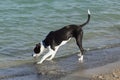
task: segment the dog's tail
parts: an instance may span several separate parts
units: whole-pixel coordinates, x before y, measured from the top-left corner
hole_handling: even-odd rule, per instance
[[[88,18],[86,22],[80,25],[82,27],[86,25],[88,22],[89,24],[90,18],[90,14],[91,14],[88,8]]]

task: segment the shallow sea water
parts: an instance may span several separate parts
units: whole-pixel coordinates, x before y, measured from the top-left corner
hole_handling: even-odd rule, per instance
[[[85,22],[87,18],[87,10],[89,9],[91,12],[91,19],[89,24],[84,27],[84,34],[83,45],[85,49],[90,50],[106,48],[106,47],[120,44],[120,7],[119,0],[110,1],[108,0],[103,0],[105,1],[99,0],[95,1],[87,0],[1,0],[0,3],[0,61],[24,60],[27,61],[32,59],[31,55],[33,54],[33,49],[36,43],[37,43],[44,39],[45,37],[50,31],[55,30],[61,28],[66,25],[73,24],[81,24]],[[73,39],[61,48],[59,50],[55,58],[73,54],[79,51],[79,50],[77,46],[76,47],[75,40]]]

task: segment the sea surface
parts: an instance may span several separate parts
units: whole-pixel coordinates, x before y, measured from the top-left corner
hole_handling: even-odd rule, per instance
[[[17,60],[28,61],[32,59],[33,49],[36,43],[38,43],[43,40],[50,31],[56,30],[70,24],[80,24],[84,23],[87,19],[87,10],[89,9],[91,13],[91,16],[90,23],[85,26],[84,25],[83,31],[84,29],[83,47],[87,50],[91,50],[100,49],[111,47],[118,45],[120,45],[120,0],[0,0],[0,62],[5,61],[15,61]],[[68,55],[74,54],[79,51],[78,47],[77,47],[74,39],[70,40],[65,46],[61,47],[56,55],[56,58],[61,57]]]

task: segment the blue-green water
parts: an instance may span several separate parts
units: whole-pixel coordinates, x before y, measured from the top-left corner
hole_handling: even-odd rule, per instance
[[[86,21],[87,17],[87,10],[89,9],[91,12],[91,18],[90,23],[86,26],[84,28],[84,36],[83,45],[85,49],[94,49],[106,47],[112,45],[120,44],[120,0],[0,0],[0,60],[10,60],[8,61],[15,60],[28,60],[32,58],[31,55],[33,53],[33,49],[36,43],[37,43],[44,39],[47,34],[49,31],[54,30],[61,28],[66,25],[73,24],[80,24]],[[71,40],[68,44],[64,46],[60,49],[59,50],[56,57],[64,56],[66,55],[73,54],[79,51],[79,50],[76,45],[74,40]]]

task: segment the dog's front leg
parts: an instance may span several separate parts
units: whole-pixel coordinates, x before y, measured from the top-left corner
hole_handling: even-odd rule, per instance
[[[45,55],[44,55],[40,61],[36,63],[39,64],[43,63],[44,59],[45,60],[54,53],[54,51],[50,51]]]
[[[56,53],[52,54],[49,58],[45,59],[49,61],[53,59]]]
[[[59,48],[55,48],[55,51],[49,47],[49,52],[45,55],[44,55],[40,61],[36,63],[39,64],[43,63],[43,61],[47,59],[49,56],[50,58],[48,59],[52,60],[50,59],[54,59],[53,58],[55,55],[58,49]],[[52,57],[50,57],[50,56],[51,56]]]
[[[48,58],[46,60],[50,61],[51,60],[54,58],[56,53],[57,53],[58,49],[60,46],[57,46],[56,48],[55,46],[55,50],[53,54]]]

